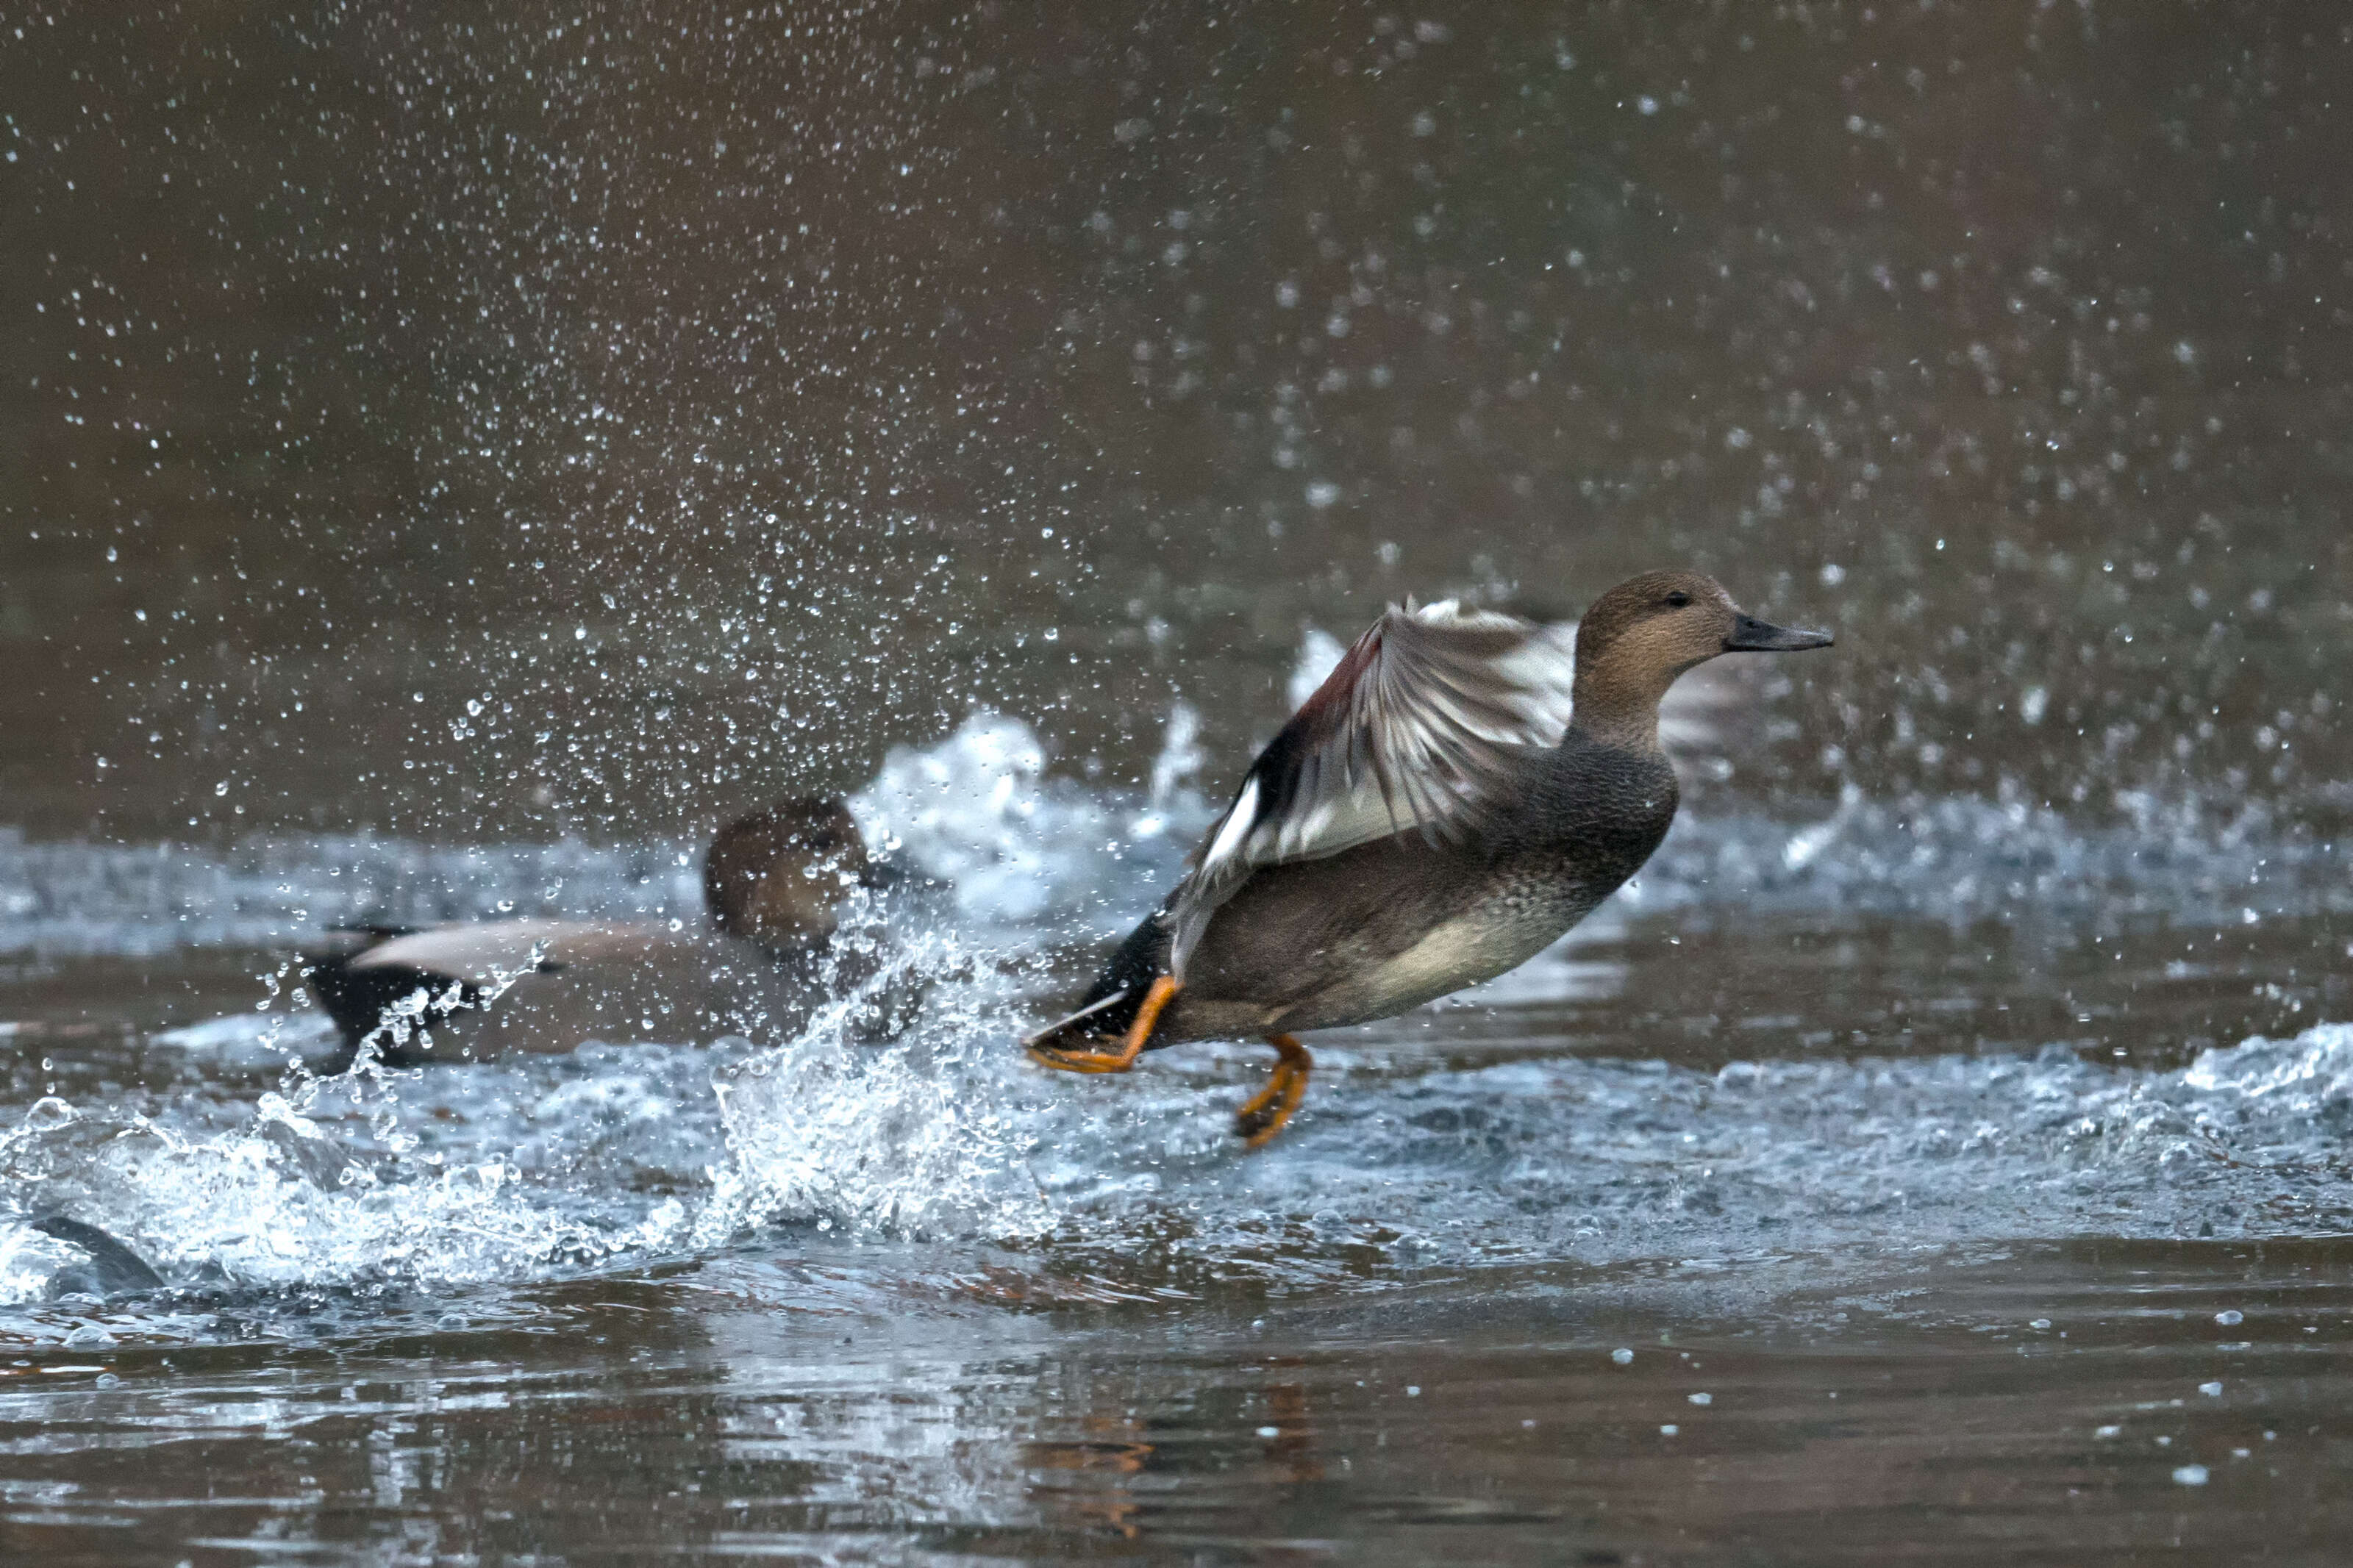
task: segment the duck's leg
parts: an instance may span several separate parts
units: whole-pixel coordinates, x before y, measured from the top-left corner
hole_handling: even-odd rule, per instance
[[[1274,1136],[1295,1112],[1303,1099],[1313,1064],[1312,1055],[1290,1034],[1278,1034],[1266,1037],[1281,1054],[1267,1087],[1237,1111],[1235,1131],[1251,1148],[1261,1146]]]
[[[1163,1010],[1180,988],[1181,983],[1169,975],[1157,976],[1139,1006],[1132,1025],[1117,1047],[1110,1050],[1066,1050],[1033,1044],[1029,1053],[1042,1065],[1060,1070],[1092,1073],[1117,1073],[1128,1071],[1148,1039]]]

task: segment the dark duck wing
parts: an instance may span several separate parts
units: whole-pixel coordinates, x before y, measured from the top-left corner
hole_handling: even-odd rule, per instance
[[[1416,832],[1435,842],[1465,841],[1508,804],[1532,750],[1559,744],[1569,722],[1574,629],[1490,612],[1467,611],[1448,600],[1425,606],[1393,606],[1349,648],[1334,670],[1253,763],[1227,810],[1208,832],[1167,902],[1124,942],[1076,1013],[1029,1037],[1032,1047],[1074,1031],[1096,1037],[1127,1033],[1156,980],[1183,984],[1187,961],[1222,907],[1263,869],[1326,858],[1373,841]]]
[[[1558,744],[1569,723],[1573,641],[1567,629],[1490,612],[1467,611],[1449,600],[1422,607],[1392,607],[1363,636],[1255,761],[1225,815],[1210,828],[1164,912],[1171,935],[1169,973],[1182,980],[1185,962],[1215,913],[1260,869],[1325,858],[1365,843],[1417,830],[1431,841],[1458,842],[1472,836],[1508,802],[1528,751]]]
[[[346,1069],[367,1037],[392,1024],[380,1054],[387,1066],[418,1065],[422,1060],[406,1044],[409,1025],[429,1027],[482,1005],[524,973],[558,971],[583,932],[592,936],[605,929],[584,922],[519,920],[417,928],[364,926],[332,933],[343,941],[334,947],[305,954],[305,976],[343,1036],[342,1047],[322,1069],[330,1074]]]

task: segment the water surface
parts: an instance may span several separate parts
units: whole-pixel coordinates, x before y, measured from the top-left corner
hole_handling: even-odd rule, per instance
[[[47,1563],[1273,1560],[1650,1563],[2333,1561],[2345,1531],[2353,1214],[2353,908],[2342,671],[2353,658],[2341,19],[2327,6],[2211,6],[2185,19],[2030,4],[1175,11],[559,7],[0,15],[0,1555]],[[1149,903],[1302,687],[1390,598],[1451,594],[1568,616],[1620,574],[1674,562],[1713,570],[1757,614],[1839,629],[1837,651],[1736,672],[1692,695],[1683,816],[1651,868],[1567,943],[1484,990],[1391,1023],[1321,1037],[1308,1108],[1269,1150],[1244,1154],[1225,1130],[1265,1049],[1190,1047],[1116,1081],[1044,1076],[1010,1049]],[[839,789],[915,880],[877,908],[889,982],[923,987],[922,1020],[889,1046],[851,1044],[847,1016],[426,1074],[313,1079],[331,1040],[292,961],[329,924],[525,914],[691,916],[700,843],[728,815],[806,789]],[[59,1297],[77,1253],[24,1223],[56,1210],[106,1226],[164,1274],[161,1292]]]

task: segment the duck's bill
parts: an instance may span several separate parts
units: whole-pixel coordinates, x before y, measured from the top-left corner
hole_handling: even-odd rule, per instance
[[[1743,614],[1736,616],[1735,626],[1723,644],[1725,651],[1788,652],[1831,647],[1835,641],[1831,632],[1777,626]]]

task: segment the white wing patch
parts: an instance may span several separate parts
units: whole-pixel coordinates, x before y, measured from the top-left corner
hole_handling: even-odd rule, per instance
[[[1240,795],[1218,827],[1214,837],[1201,861],[1202,870],[1208,871],[1237,855],[1251,836],[1256,822],[1259,790],[1258,780],[1253,776],[1246,782]]]
[[[1495,672],[1520,690],[1519,709],[1525,731],[1542,745],[1557,745],[1570,723],[1576,623],[1539,626],[1521,647],[1494,661]]]

